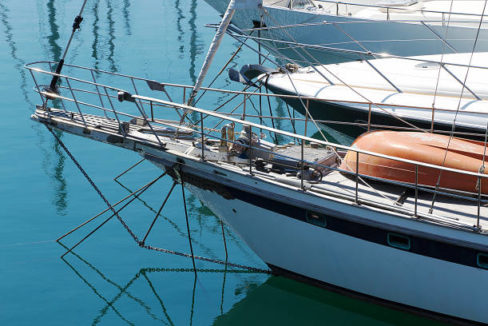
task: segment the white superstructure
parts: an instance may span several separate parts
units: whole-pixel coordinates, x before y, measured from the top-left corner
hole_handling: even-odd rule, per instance
[[[453,1],[451,6],[451,1],[332,1],[280,1],[268,0],[263,2],[263,9],[250,9],[237,12],[232,21],[235,25],[252,38],[258,38],[272,53],[286,61],[292,60],[301,65],[322,64],[347,61],[367,57],[369,53],[385,53],[402,56],[413,56],[443,53],[471,52],[478,28],[481,27],[475,51],[488,51],[488,41],[487,26],[482,17],[484,1]],[[218,11],[223,13],[227,6],[227,0],[205,0]],[[252,32],[252,28],[262,26],[261,30]]]
[[[377,117],[382,116],[407,128],[402,119],[415,124],[419,122],[428,127],[431,123],[445,126],[448,130],[453,125],[484,134],[488,124],[488,91],[485,80],[488,73],[488,53],[474,53],[471,61],[471,53],[423,56],[406,58],[391,58],[350,62],[301,68],[294,72],[272,73],[263,78],[265,86],[280,94],[291,94],[312,99],[314,106],[312,116],[317,119],[330,119],[332,109],[341,117],[340,110],[356,112],[356,120],[368,121],[368,114],[373,123]]]

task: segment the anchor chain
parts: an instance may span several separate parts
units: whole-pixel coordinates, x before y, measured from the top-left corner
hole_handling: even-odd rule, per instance
[[[252,271],[269,274],[272,273],[268,270],[255,267],[238,264],[216,259],[200,256],[194,256],[194,258],[200,260],[208,262],[217,263],[215,264],[225,265],[233,267],[240,268]],[[193,257],[189,254],[171,250],[153,246],[147,245],[142,245],[141,248],[143,248],[160,252],[168,253],[184,257],[190,258]]]

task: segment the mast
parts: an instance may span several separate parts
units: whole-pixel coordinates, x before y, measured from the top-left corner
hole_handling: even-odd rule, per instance
[[[195,98],[203,83],[205,77],[217,51],[234,14],[236,9],[259,9],[262,5],[262,0],[230,0],[228,7],[215,34],[196,82],[192,92],[188,100],[187,104],[191,106]]]

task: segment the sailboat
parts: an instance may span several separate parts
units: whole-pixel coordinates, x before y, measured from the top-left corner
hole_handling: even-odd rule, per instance
[[[52,71],[54,62],[41,61],[26,65],[34,78],[34,85],[42,100],[31,118],[47,127],[133,151],[156,165],[188,189],[236,232],[275,273],[403,309],[424,313],[452,321],[488,323],[484,298],[488,288],[488,200],[484,190],[488,175],[484,172],[485,152],[477,162],[482,166],[476,171],[442,163],[399,157],[390,152],[380,152],[359,145],[347,146],[309,137],[306,130],[301,134],[271,127],[249,112],[253,100],[271,95],[247,91],[223,90],[202,87],[203,79],[234,12],[258,8],[262,3],[254,0],[231,0],[211,45],[204,65],[195,85],[179,85],[73,65],[66,63]],[[371,157],[410,167],[414,178],[400,180],[369,174],[364,169]],[[207,94],[228,95],[234,99],[226,111],[200,108],[193,103],[199,90],[205,90]],[[454,172],[459,178],[468,177],[477,181],[471,188],[456,188],[441,182],[423,184],[422,173],[434,170],[442,182],[443,175]],[[281,136],[282,142],[276,143],[264,140],[266,134]],[[318,126],[313,118],[308,114],[304,129]],[[450,136],[446,136],[445,153],[450,151]],[[240,112],[231,109],[237,100]],[[177,103],[175,93],[183,100]]]
[[[264,0],[261,8],[247,9],[236,13],[231,21],[239,29],[231,34],[242,39],[256,39],[277,57],[304,66],[309,65],[312,60],[314,65],[335,63],[366,58],[372,59],[376,56],[367,53],[386,53],[391,55],[406,56],[432,55],[444,52],[451,53],[469,52],[478,29],[484,2],[480,1],[382,0],[375,1],[353,0],[349,1],[327,0]],[[484,52],[488,51],[487,25],[483,22],[477,51]],[[222,15],[227,7],[227,0],[205,0]]]

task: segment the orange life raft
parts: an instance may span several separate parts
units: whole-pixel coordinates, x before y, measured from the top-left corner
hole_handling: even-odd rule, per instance
[[[478,173],[483,165],[483,156],[486,147],[482,142],[453,137],[449,143],[449,136],[419,132],[376,131],[363,134],[354,141],[352,147],[363,150],[396,157],[450,168]],[[358,168],[360,174],[380,178],[415,184],[415,165],[410,163],[396,161],[389,159],[360,153]],[[477,193],[477,189],[478,177],[447,171],[443,171],[440,178],[440,187]],[[440,170],[432,168],[419,166],[418,171],[418,185],[435,186],[438,181]],[[357,153],[350,150],[346,155],[341,165],[341,169],[356,173],[356,161]],[[482,194],[488,194],[488,179],[482,179]]]

